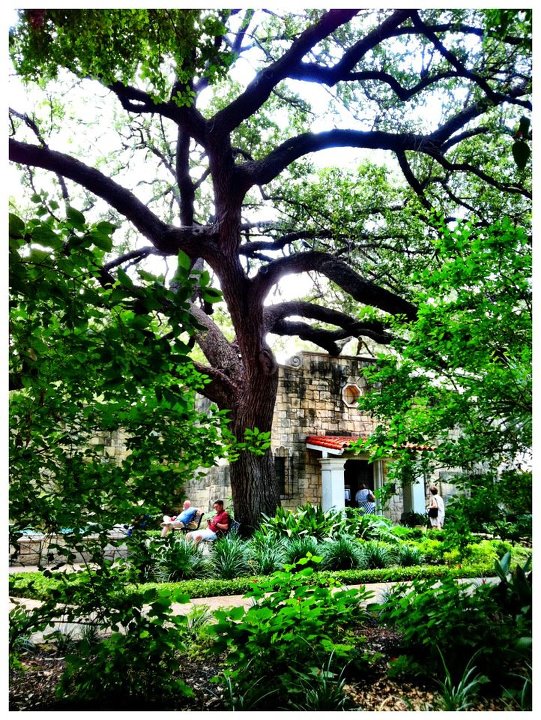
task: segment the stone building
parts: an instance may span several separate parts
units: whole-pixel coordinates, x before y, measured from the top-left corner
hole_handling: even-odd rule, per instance
[[[386,467],[385,460],[369,464],[366,456],[356,454],[347,448],[359,437],[367,437],[374,428],[374,421],[358,409],[357,400],[368,389],[364,371],[373,362],[372,358],[339,356],[334,358],[324,353],[301,352],[279,367],[279,382],[272,429],[272,443],[276,472],[280,482],[282,507],[293,509],[308,502],[326,509],[341,509],[348,505],[355,505],[354,495],[364,481],[373,490],[380,488],[385,480]],[[185,482],[185,492],[195,506],[210,508],[214,499],[221,497],[230,505],[231,491],[229,481],[229,468],[226,464],[211,469],[204,477]],[[425,512],[425,479],[421,478],[406,490],[398,489],[388,505],[381,513],[398,522],[403,511]]]

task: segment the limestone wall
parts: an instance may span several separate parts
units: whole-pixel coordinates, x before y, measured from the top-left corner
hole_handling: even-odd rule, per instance
[[[276,457],[283,458],[286,480],[282,506],[293,509],[306,502],[321,504],[321,484],[320,453],[306,449],[306,437],[310,435],[367,435],[373,430],[373,421],[358,410],[356,403],[349,406],[343,400],[344,387],[355,384],[362,393],[367,385],[362,372],[372,362],[370,358],[346,357],[331,358],[328,354],[304,352],[294,356],[285,364],[279,367],[279,379],[272,431],[272,449]],[[209,508],[216,497],[222,497],[229,505],[231,496],[228,466],[209,470],[208,479],[191,480],[186,485],[186,494],[194,504],[204,508],[206,502]]]
[[[357,385],[361,392],[368,386],[362,372],[371,362],[369,358],[345,357],[331,358],[328,354],[303,352],[292,357],[279,371],[279,382],[272,429],[272,448],[284,447],[289,449],[292,468],[291,492],[281,501],[284,506],[293,508],[306,502],[321,504],[321,484],[320,453],[306,450],[306,437],[310,435],[362,435],[369,434],[373,428],[373,422],[368,416],[361,414],[356,404],[348,406],[342,397],[345,386]]]

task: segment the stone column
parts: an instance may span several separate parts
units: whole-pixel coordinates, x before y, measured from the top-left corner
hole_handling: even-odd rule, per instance
[[[345,502],[344,489],[345,485],[344,478],[344,470],[345,460],[341,458],[323,458],[320,460],[321,466],[322,488],[322,507],[323,511],[327,511],[331,509],[338,510],[345,510]]]

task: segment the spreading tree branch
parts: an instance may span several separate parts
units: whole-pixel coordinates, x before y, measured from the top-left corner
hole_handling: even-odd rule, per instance
[[[258,274],[253,281],[254,299],[264,298],[275,284],[286,274],[314,271],[327,277],[358,301],[377,308],[395,315],[402,314],[413,320],[416,316],[416,309],[414,305],[391,292],[364,279],[344,261],[326,253],[318,252],[305,252],[276,260],[261,268]]]
[[[191,256],[204,256],[205,245],[202,240],[214,238],[215,229],[211,226],[175,227],[164,223],[152,212],[131,192],[114,181],[110,177],[72,157],[56,151],[10,139],[9,146],[9,159],[20,164],[38,167],[57,173],[77,183],[104,200],[130,221],[159,251],[168,254],[176,254],[181,249]]]

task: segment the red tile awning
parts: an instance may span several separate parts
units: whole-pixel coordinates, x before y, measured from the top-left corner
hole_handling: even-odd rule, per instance
[[[357,440],[362,438],[362,436],[320,436],[315,435],[306,437],[306,445],[309,446],[316,447],[314,449],[320,448],[324,450],[338,451],[342,452],[350,445]]]
[[[310,449],[325,451],[330,451],[334,454],[342,454],[351,444],[360,439],[367,439],[367,437],[358,435],[352,436],[326,435],[322,436],[318,435],[311,435],[306,438],[306,446]],[[423,445],[412,443],[405,443],[402,447],[406,449],[418,450],[418,451],[434,449],[431,445]]]

